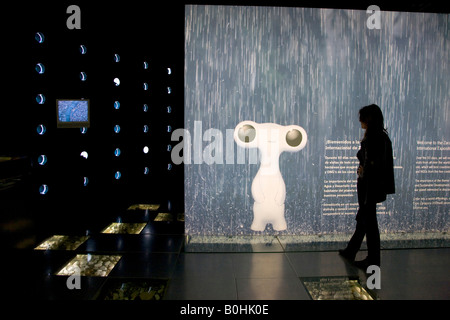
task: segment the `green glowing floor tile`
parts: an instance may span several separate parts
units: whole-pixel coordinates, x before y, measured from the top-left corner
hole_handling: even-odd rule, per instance
[[[121,278],[121,279],[112,278],[107,280],[100,293],[97,300],[161,300],[165,293],[167,286],[167,280],[155,279],[126,279]]]
[[[101,233],[114,234],[139,234],[145,227],[147,223],[118,223],[114,222],[116,223],[111,223],[108,227],[104,229]]]
[[[302,281],[309,294],[313,300],[373,300],[373,298],[365,288],[360,284],[358,279],[341,276],[335,277],[317,277],[301,278]]]
[[[146,210],[155,211],[159,209],[160,205],[158,204],[135,204],[128,207],[128,210]]]
[[[170,213],[157,213],[159,214],[155,217],[154,221],[156,222],[161,221],[173,221],[173,215]]]
[[[119,255],[101,255],[81,254],[77,254],[74,258],[67,263],[56,275],[60,275],[69,276],[74,274],[82,276],[93,276],[106,277],[111,271],[120,259],[122,257]]]
[[[34,250],[75,250],[90,237],[88,236],[76,236],[58,235],[54,235],[44,241],[36,247],[35,246]]]

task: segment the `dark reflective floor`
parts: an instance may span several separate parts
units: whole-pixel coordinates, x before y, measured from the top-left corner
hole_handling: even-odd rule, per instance
[[[156,214],[143,210],[135,210],[121,216],[120,222],[147,223],[140,234],[107,234],[101,233],[112,221],[107,221],[96,230],[91,230],[88,238],[68,238],[80,240],[75,250],[60,249],[36,250],[8,250],[2,258],[2,269],[10,275],[4,282],[10,287],[9,296],[13,298],[20,296],[43,300],[97,299],[108,280],[127,278],[139,279],[168,280],[162,300],[210,300],[214,299],[237,300],[271,299],[284,300],[312,299],[303,281],[315,277],[350,277],[359,279],[362,286],[366,285],[367,275],[339,256],[336,250],[326,251],[295,251],[283,250],[283,246],[269,237],[261,239],[248,238],[241,242],[242,248],[234,243],[234,252],[206,252],[212,248],[206,244],[202,250],[201,243],[196,244],[198,252],[187,251],[184,233],[184,222],[175,218],[170,221],[154,221]],[[381,288],[372,292],[376,299],[450,299],[450,276],[448,272],[450,263],[450,248],[422,248],[418,249],[382,249]],[[81,289],[68,290],[66,283],[68,276],[55,275],[78,254],[89,255],[121,255],[120,259],[107,276],[81,276]],[[38,241],[36,246],[53,235],[49,234]],[[365,252],[361,251],[357,258],[365,258]]]

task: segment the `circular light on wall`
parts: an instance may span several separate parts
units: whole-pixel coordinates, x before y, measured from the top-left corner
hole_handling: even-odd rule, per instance
[[[114,104],[114,109],[118,110],[120,107],[120,102],[119,101],[115,101]]]
[[[87,53],[87,49],[86,46],[82,45],[81,44],[79,49],[81,54],[83,55]]]
[[[167,144],[167,149],[166,149],[169,153],[172,149],[172,146],[169,144],[168,146]]]
[[[113,79],[115,86],[119,86],[120,84],[120,79],[116,77],[115,79],[114,77],[114,81]]]
[[[88,152],[86,151],[82,151],[80,154],[80,156],[84,158],[84,159],[88,159]]]
[[[144,167],[144,175],[148,175],[149,173],[149,168],[148,167]]]
[[[143,132],[146,133],[147,133],[149,129],[148,125],[144,125],[143,128]]]
[[[38,104],[44,104],[46,99],[44,95],[43,94],[39,94],[36,96],[36,100]]]
[[[117,147],[114,151],[114,155],[117,157],[120,156],[121,152],[122,151],[118,148]]]
[[[114,175],[115,179],[118,180],[121,178],[121,172],[120,171],[116,171]]]
[[[86,186],[88,185],[89,181],[88,177],[83,177],[83,186],[87,187]]]
[[[81,134],[86,134],[88,129],[87,127],[81,127],[80,130]]]
[[[149,65],[148,66],[148,62],[144,61],[143,65],[144,69],[148,69]]]
[[[46,184],[42,184],[39,188],[39,192],[42,196],[43,195],[47,194],[48,190],[48,186]]]
[[[169,171],[172,170],[172,164],[169,163],[167,167],[168,172]]]
[[[38,158],[38,164],[42,166],[46,164],[47,162],[47,156],[45,155],[40,155]]]
[[[148,106],[149,105],[145,104],[143,106],[143,111],[146,112],[148,111]]]
[[[39,44],[40,42],[40,44],[44,42],[45,38],[43,34],[44,33],[38,32],[35,35],[35,39]]]
[[[167,131],[169,134],[172,130],[172,128],[169,124],[167,127]]]
[[[115,125],[114,127],[114,131],[115,133],[119,133],[121,129],[119,125]]]
[[[41,135],[45,134],[46,130],[46,129],[45,125],[41,124],[37,126],[36,130],[39,135]]]
[[[170,94],[172,93],[172,91],[171,87],[167,87],[167,93]]]
[[[82,81],[86,81],[87,80],[87,76],[85,72],[80,72],[80,80]]]
[[[148,146],[144,146],[143,151],[146,155],[149,151],[149,150]]]
[[[171,106],[168,106],[167,109],[167,113],[169,113],[169,115],[172,111],[172,110]]]
[[[45,71],[45,66],[41,63],[37,63],[35,67],[35,69],[38,73],[39,74],[43,74]]]
[[[116,63],[120,61],[120,58],[119,54],[114,54],[114,60]]]

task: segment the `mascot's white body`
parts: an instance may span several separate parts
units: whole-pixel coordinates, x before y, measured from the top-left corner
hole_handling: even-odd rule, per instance
[[[295,125],[283,126],[272,123],[267,123],[259,124],[252,121],[243,121],[238,124],[234,131],[234,139],[238,146],[246,148],[258,148],[260,152],[260,167],[252,183],[251,190],[252,196],[254,200],[253,211],[254,218],[250,229],[257,231],[264,231],[267,224],[272,224],[273,229],[277,231],[286,230],[287,226],[284,214],[284,204],[286,196],[286,187],[279,166],[279,156],[283,151],[294,152],[301,150],[305,147],[307,140],[307,136],[306,132],[302,127]]]

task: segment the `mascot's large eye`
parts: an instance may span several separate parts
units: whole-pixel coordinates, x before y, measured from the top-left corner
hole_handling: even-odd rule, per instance
[[[302,141],[302,134],[299,130],[293,129],[286,134],[286,141],[288,145],[292,147],[296,147],[300,145]]]
[[[243,142],[247,143],[251,142],[255,139],[256,133],[256,129],[252,126],[248,124],[246,124],[239,129],[238,134],[238,138]]]

